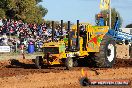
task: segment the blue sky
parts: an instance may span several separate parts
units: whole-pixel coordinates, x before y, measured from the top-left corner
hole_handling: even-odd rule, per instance
[[[82,22],[88,22],[92,24],[95,24],[95,14],[100,12],[99,6],[100,2],[100,0],[42,0],[44,1],[39,4],[41,4],[48,9],[48,13],[44,18],[47,20],[56,20],[58,21],[62,19],[65,21],[70,21],[74,23],[77,21],[75,20],[80,20]],[[124,28],[127,24],[132,23],[132,10],[131,12],[132,6],[132,0],[112,0],[112,2],[111,6],[115,8],[119,12],[123,19],[123,26]]]

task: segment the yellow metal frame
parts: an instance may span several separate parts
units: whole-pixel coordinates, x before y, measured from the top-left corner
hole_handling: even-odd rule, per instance
[[[108,31],[109,27],[107,26],[92,26],[91,24],[87,23],[82,23],[79,25],[84,25],[87,32],[87,42],[86,46],[87,44],[86,49],[88,50],[84,51],[82,50],[83,44],[83,38],[81,37],[79,37],[79,41],[80,49],[78,52],[59,52],[59,54],[50,54],[50,58],[56,57],[56,59],[52,62],[44,62],[49,64],[51,65],[58,64],[62,64],[61,60],[65,58],[65,60],[68,56],[66,55],[71,55],[78,54],[80,58],[81,57],[84,57],[90,55],[87,53],[92,52],[99,52],[100,43],[103,38],[103,37]],[[57,42],[52,42],[46,43],[42,46],[45,47],[58,47],[62,44],[65,44],[66,47],[68,43],[66,43],[63,41],[59,41]],[[72,31],[76,32],[77,30],[77,25],[74,25],[70,28],[72,28]],[[74,39],[75,38],[78,36],[74,35]],[[99,39],[100,41],[100,42],[98,41]]]

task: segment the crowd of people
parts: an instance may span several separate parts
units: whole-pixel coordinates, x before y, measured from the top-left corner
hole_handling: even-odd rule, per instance
[[[27,50],[27,48],[29,44],[30,42],[30,44],[34,44],[35,46],[35,50],[40,50],[42,46],[45,42],[47,42],[51,41],[52,37],[51,38],[52,32],[52,28],[47,26],[46,23],[43,23],[39,25],[37,24],[32,24],[24,23],[24,22],[20,20],[16,21],[17,20],[3,18],[2,20],[0,17],[0,45],[7,45],[15,47],[17,46],[19,48],[22,44]],[[61,35],[61,33],[60,26],[59,26],[55,28],[55,33],[54,33],[56,41],[59,38],[57,37]],[[63,27],[63,35],[66,35],[66,31],[67,32]]]

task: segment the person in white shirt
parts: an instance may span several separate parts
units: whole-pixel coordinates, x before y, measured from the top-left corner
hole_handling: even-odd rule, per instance
[[[2,28],[3,24],[2,19],[0,17],[0,25]]]
[[[4,45],[8,45],[8,39],[5,33],[3,36],[4,40],[3,41]]]

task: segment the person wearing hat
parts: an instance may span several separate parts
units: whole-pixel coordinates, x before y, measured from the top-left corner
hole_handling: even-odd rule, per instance
[[[82,36],[83,40],[83,50],[86,50],[86,46],[87,38],[87,34],[85,33],[87,33],[83,25],[81,25],[80,28],[80,33],[79,34],[81,38]]]

